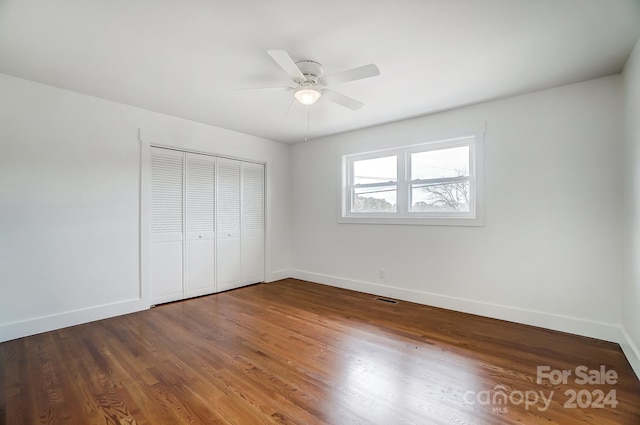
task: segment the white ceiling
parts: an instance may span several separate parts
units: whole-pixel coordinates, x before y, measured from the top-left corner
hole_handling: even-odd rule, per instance
[[[0,0],[0,72],[143,108],[275,140],[290,143],[430,113],[482,101],[580,81],[620,72],[640,34],[640,0],[194,0]],[[238,91],[242,88],[288,85],[289,78],[265,52],[269,49],[284,49],[296,60],[309,59],[322,63],[328,74],[371,63],[379,65],[381,76],[332,86],[334,90],[364,102],[366,106],[355,112],[322,98],[311,108],[292,103],[292,91]]]

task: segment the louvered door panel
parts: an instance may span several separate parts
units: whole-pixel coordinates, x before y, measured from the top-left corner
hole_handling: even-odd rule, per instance
[[[241,162],[239,161],[220,158],[218,162],[218,231],[222,233],[236,232],[240,232],[240,177],[241,179],[240,168]]]
[[[183,153],[157,148],[152,148],[152,233],[182,233],[183,195]]]
[[[182,298],[183,290],[183,197],[184,153],[155,147],[151,151],[151,251],[152,285],[151,297],[154,304]]]
[[[240,243],[240,212],[241,198],[240,194],[241,162],[234,160],[218,158],[217,163],[216,187],[217,205],[217,289],[220,291],[237,287],[240,283],[241,274],[240,265],[241,248]]]
[[[187,232],[185,274],[185,296],[189,297],[207,294],[215,292],[215,234],[214,230],[215,218],[215,157],[196,154],[186,153],[186,226]]]
[[[262,233],[264,225],[264,166],[261,164],[248,163],[244,162],[242,166],[242,211],[241,215],[242,219],[242,229],[243,233],[257,232]]]
[[[264,165],[245,162],[242,165],[241,186],[242,200],[241,217],[241,279],[243,283],[254,283],[264,281]]]

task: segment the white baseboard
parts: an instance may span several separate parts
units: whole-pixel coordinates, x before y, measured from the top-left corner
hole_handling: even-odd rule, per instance
[[[141,299],[135,299],[125,301],[70,311],[52,315],[44,316],[17,322],[8,323],[0,325],[0,342],[6,341],[58,329],[135,312],[147,309],[149,308],[149,304]]]
[[[621,339],[621,328],[616,324],[610,324],[545,312],[525,309],[430,293],[400,288],[333,276],[297,270],[291,270],[291,277],[299,279],[387,297],[442,308],[544,328],[619,343]]]
[[[265,277],[265,282],[268,283],[292,277],[293,270],[289,269],[282,269],[284,270],[279,270],[271,272],[268,276]]]
[[[640,350],[623,327],[621,329],[621,339],[619,343],[622,349],[637,377],[640,379]]]

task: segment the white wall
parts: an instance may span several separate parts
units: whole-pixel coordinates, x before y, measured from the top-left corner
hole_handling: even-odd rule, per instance
[[[267,162],[267,281],[292,275],[306,279],[616,341],[621,309],[631,348],[640,346],[640,264],[632,262],[640,246],[639,218],[640,150],[638,119],[640,106],[638,46],[622,76],[609,77],[289,146],[54,88],[0,74],[0,341],[68,325],[147,308],[149,304],[140,299],[140,150],[136,129],[141,128],[144,141]],[[385,226],[338,224],[341,155],[427,141],[456,134],[457,129],[480,126],[487,122],[485,146],[486,214],[484,227]],[[625,213],[627,228],[624,287],[621,293],[622,132],[622,84],[626,95],[628,180]],[[378,280],[378,268],[385,268],[386,279]]]
[[[625,119],[625,153],[624,219],[623,246],[624,246],[622,292],[622,322],[627,342],[621,346],[640,377],[640,40],[636,46],[624,69],[623,76]]]
[[[621,302],[620,282],[622,93],[620,75],[501,100],[295,145],[292,152],[293,202],[293,274],[300,278],[515,321],[611,340],[618,340]],[[338,224],[341,155],[418,143],[455,135],[457,130],[487,122],[485,142],[485,227],[468,227]],[[378,279],[379,268],[385,268],[385,280]]]
[[[0,341],[73,324],[147,308],[148,301],[140,298],[140,176],[141,146],[136,130],[141,127],[144,141],[266,162],[268,201],[266,215],[267,281],[279,278],[290,267],[289,228],[290,217],[289,162],[289,147],[282,144],[103,100],[0,74],[0,267]]]

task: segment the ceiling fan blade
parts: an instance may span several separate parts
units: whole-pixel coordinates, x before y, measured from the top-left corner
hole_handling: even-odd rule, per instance
[[[285,86],[279,86],[277,87],[264,87],[246,88],[236,89],[236,91],[287,91],[295,89],[293,87]]]
[[[352,110],[358,110],[364,106],[364,103],[352,98],[328,89],[322,90],[322,95],[326,97],[330,100],[340,105]]]
[[[323,80],[328,84],[333,84],[340,83],[362,79],[380,75],[380,72],[378,68],[375,64],[366,65],[323,77]]]
[[[291,58],[287,52],[283,50],[268,50],[267,52],[280,67],[292,78],[297,82],[302,82],[307,80],[296,64]]]

